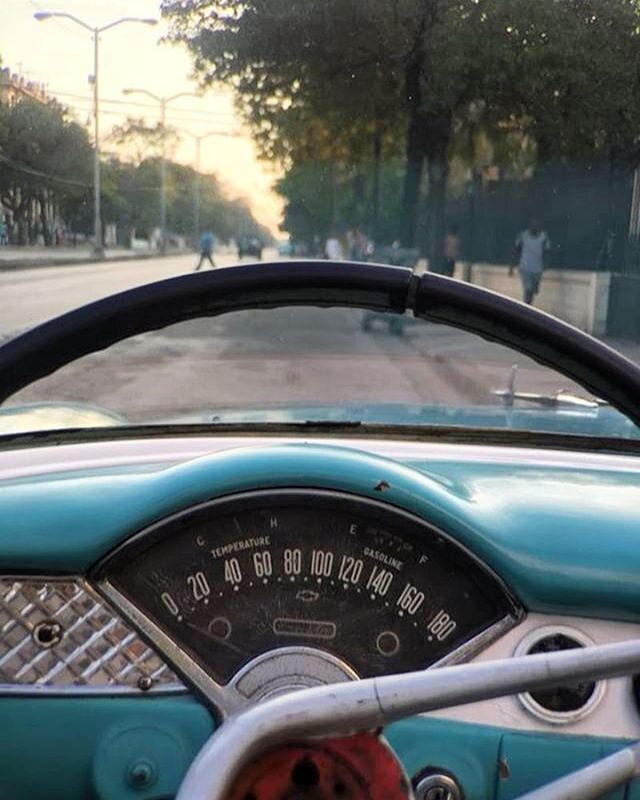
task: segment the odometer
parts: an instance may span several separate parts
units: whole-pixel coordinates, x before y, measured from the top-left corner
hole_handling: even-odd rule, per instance
[[[455,541],[416,517],[377,502],[329,492],[294,490],[252,493],[217,501],[176,516],[139,535],[115,554],[102,569],[111,584],[141,610],[219,683],[227,684],[240,669],[259,655],[279,648],[301,646],[326,651],[346,663],[362,678],[428,667],[501,620],[514,615],[518,611],[498,579]]]

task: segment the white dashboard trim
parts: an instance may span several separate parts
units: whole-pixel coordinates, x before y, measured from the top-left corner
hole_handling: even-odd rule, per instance
[[[0,451],[0,481],[73,471],[95,470],[117,467],[146,467],[150,469],[161,469],[196,458],[233,449],[284,444],[314,444],[347,447],[402,461],[423,459],[435,463],[439,461],[476,462],[499,464],[521,464],[573,469],[593,469],[640,474],[640,456],[533,448],[404,441],[369,438],[240,436],[170,437],[71,444]]]
[[[633,697],[631,676],[606,680],[602,700],[589,713],[574,721],[560,725],[543,721],[532,714],[523,706],[517,696],[509,696],[453,708],[432,712],[428,715],[455,721],[494,726],[520,731],[554,733],[574,735],[640,739],[640,714]],[[596,645],[624,642],[640,638],[640,625],[636,624],[576,617],[530,613],[525,619],[467,663],[475,663],[511,657],[515,655],[521,642],[535,630],[543,627],[568,628],[580,632]]]

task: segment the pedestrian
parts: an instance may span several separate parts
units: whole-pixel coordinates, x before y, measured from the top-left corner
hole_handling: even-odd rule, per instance
[[[515,242],[515,262],[517,259],[522,286],[524,303],[531,304],[538,291],[547,255],[551,247],[550,239],[542,229],[538,219],[534,218],[530,220],[529,227],[518,235]]]
[[[344,252],[342,244],[336,233],[332,233],[326,241],[325,250],[325,255],[328,260],[344,260]]]
[[[367,237],[359,228],[355,228],[351,233],[351,237],[349,243],[349,258],[353,261],[363,261],[366,259],[369,242]]]
[[[616,243],[616,235],[614,229],[608,228],[605,235],[605,238],[598,254],[597,265],[598,269],[610,271],[613,267]]]
[[[460,243],[459,230],[457,225],[453,224],[449,228],[444,240],[443,246],[441,274],[449,277],[453,277],[455,270],[456,263],[459,257],[460,251]]]
[[[214,234],[211,232],[206,232],[201,235],[199,242],[200,256],[199,261],[194,271],[198,271],[200,270],[205,259],[208,259],[211,267],[215,268],[215,263],[212,256],[216,241]]]

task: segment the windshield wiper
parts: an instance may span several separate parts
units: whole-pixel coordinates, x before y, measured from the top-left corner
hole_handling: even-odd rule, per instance
[[[513,407],[516,401],[522,401],[532,403],[545,408],[559,409],[564,408],[597,409],[602,406],[610,405],[605,401],[595,398],[591,399],[576,394],[567,390],[559,390],[553,394],[546,394],[531,392],[524,392],[516,391],[515,386],[518,366],[513,364],[506,389],[493,390],[491,394],[501,398],[505,407],[509,408]]]

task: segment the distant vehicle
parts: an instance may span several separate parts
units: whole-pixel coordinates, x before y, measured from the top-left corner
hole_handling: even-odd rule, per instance
[[[398,242],[389,247],[371,247],[367,255],[367,259],[375,263],[384,264],[392,266],[406,267],[415,270],[419,257],[418,249],[400,247]],[[389,333],[402,336],[408,320],[407,316],[380,314],[373,311],[365,311],[362,316],[361,325],[362,330],[366,332],[370,331],[379,324],[388,326]]]
[[[290,256],[294,254],[294,248],[293,244],[289,241],[282,241],[277,244],[277,249],[278,255],[283,256]]]
[[[261,260],[262,256],[263,244],[257,237],[253,236],[251,237],[241,237],[237,240],[238,258],[241,259],[246,256],[253,257]]]

